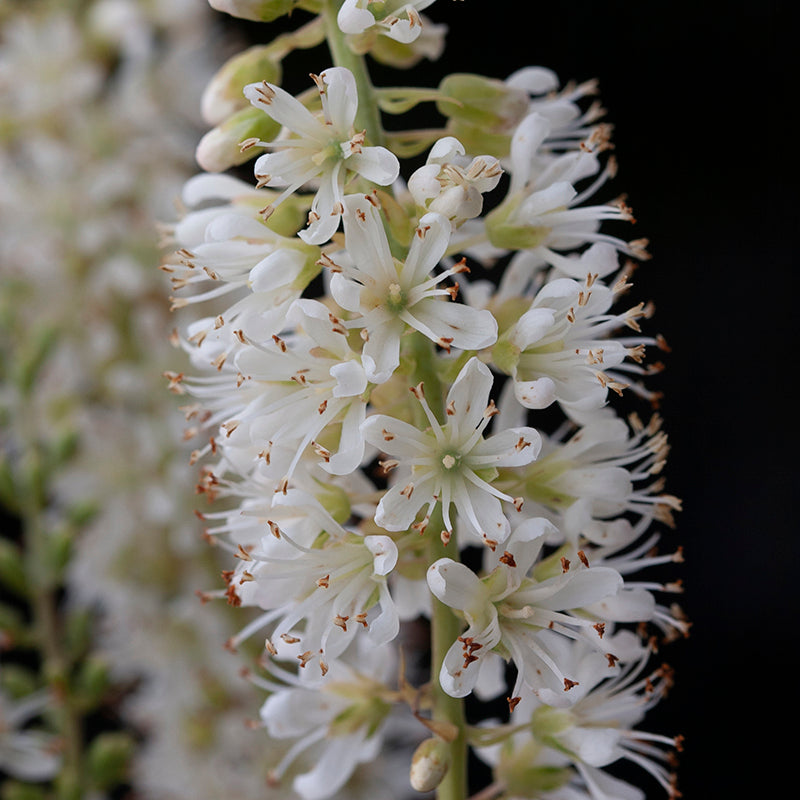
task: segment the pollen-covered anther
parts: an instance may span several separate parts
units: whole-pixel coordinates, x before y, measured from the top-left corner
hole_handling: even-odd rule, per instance
[[[508,551],[504,551],[503,555],[499,559],[499,561],[509,567],[516,567],[517,565],[513,555]]]
[[[605,623],[599,622],[592,625],[593,629],[597,632],[599,637],[602,639],[604,635],[605,631]]]
[[[248,562],[254,561],[246,547],[239,543],[236,550],[233,555],[237,558],[243,561]]]
[[[341,266],[334,261],[326,253],[322,253],[319,259],[317,260],[316,265],[329,269],[333,273],[340,273],[343,271]]]
[[[424,389],[424,385],[422,381],[415,386],[409,387],[409,391],[419,400],[423,400],[425,396]]]
[[[413,523],[410,528],[416,531],[421,535],[424,534],[431,518],[427,515],[421,521]]]
[[[408,499],[410,499],[413,493],[414,489],[414,483],[409,483],[401,490],[400,494]]]
[[[644,359],[646,351],[646,345],[640,344],[634,347],[626,348],[626,356],[631,359],[637,363],[641,363]]]
[[[275,209],[274,205],[270,204],[259,210],[260,216],[265,220],[269,219],[272,215],[274,213]]]
[[[514,497],[512,501],[515,509],[517,512],[521,512],[522,508],[524,504],[524,498],[520,497]]]
[[[614,668],[620,658],[615,655],[610,653],[606,653],[605,655],[607,659],[609,668]]]
[[[524,438],[525,437],[520,436],[517,442],[514,447],[516,451],[520,452],[527,447],[531,446],[532,443]]]
[[[330,576],[331,575],[327,574],[316,581],[316,585],[320,588],[325,588],[325,589],[329,588],[330,582]]]
[[[242,572],[239,580],[239,584],[241,585],[247,582],[255,581],[255,576],[251,573],[246,570]]]
[[[316,442],[311,442],[312,445],[317,455],[321,457],[324,462],[329,463],[332,455],[331,451]]]
[[[440,538],[442,542],[445,546],[448,545],[451,539],[452,535],[451,531],[446,529],[442,529],[440,533]]]
[[[571,680],[567,678],[564,678],[564,691],[568,691],[578,685],[579,685],[579,682]]]
[[[291,635],[287,633],[284,633],[280,635],[282,641],[287,644],[294,644],[300,642],[300,639]]]
[[[361,612],[353,616],[353,621],[357,624],[362,625],[365,629],[368,628],[367,616],[367,612]]]
[[[229,438],[233,434],[240,424],[238,420],[231,420],[224,423],[220,426],[226,433],[226,438]]]
[[[353,135],[350,140],[351,153],[361,153],[366,137],[366,130],[358,132]]]
[[[437,340],[437,344],[445,350],[449,354],[451,351],[451,345],[454,340],[453,337],[439,337]]]
[[[344,631],[347,632],[347,622],[351,617],[338,614],[334,618],[333,623]]]
[[[250,137],[239,142],[239,148],[240,152],[245,152],[250,149],[260,144],[260,140],[256,137]]]
[[[396,459],[387,459],[385,460],[379,460],[378,464],[380,468],[383,475],[386,475],[398,466],[400,462]]]
[[[454,401],[450,400],[446,406],[445,413],[449,416],[454,416],[456,413],[456,409]]]
[[[272,103],[276,93],[268,83],[264,80],[256,89],[256,93],[258,94],[261,101],[268,105]]]
[[[181,384],[185,377],[184,373],[177,373],[170,371],[162,373],[163,377],[167,378],[169,382],[168,385],[168,390],[173,393],[178,394],[184,394],[186,390]]]
[[[264,645],[265,650],[269,655],[273,656],[277,655],[277,649],[270,639],[266,637]]]
[[[300,667],[305,668],[308,662],[313,658],[315,654],[311,651],[306,651],[303,653],[298,655],[297,658],[300,662]]]
[[[583,550],[579,550],[578,549],[577,554],[579,558],[584,565],[584,566],[588,568],[589,566],[589,562],[587,557],[584,551]]]
[[[562,556],[560,560],[561,565],[562,569],[562,573],[566,573],[570,568],[571,563],[566,557]]]
[[[494,400],[490,400],[485,409],[483,413],[483,418],[488,419],[498,414],[499,414],[499,409],[495,406]]]
[[[513,712],[517,706],[521,701],[522,698],[519,696],[511,698],[507,698],[509,708],[509,712]]]

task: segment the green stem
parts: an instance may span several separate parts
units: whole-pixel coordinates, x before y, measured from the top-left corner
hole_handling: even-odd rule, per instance
[[[355,78],[358,96],[358,108],[354,124],[357,129],[366,131],[366,138],[373,145],[384,145],[384,132],[376,96],[369,74],[364,56],[354,53],[348,45],[344,33],[338,28],[337,15],[343,0],[327,0],[324,6],[323,17],[325,21],[327,40],[335,66],[345,67],[351,71]]]
[[[432,597],[431,637],[431,681],[433,696],[433,720],[448,723],[459,731],[456,737],[450,744],[450,763],[447,773],[437,789],[436,800],[465,800],[468,794],[466,723],[463,701],[444,692],[439,682],[439,675],[446,653],[462,631],[462,622],[449,607]],[[408,353],[414,360],[412,379],[415,383],[423,382],[426,399],[432,410],[441,419],[444,413],[443,386],[437,368],[435,352],[432,342],[421,334],[415,332],[409,336]],[[429,538],[428,553],[428,564],[432,563],[442,557],[459,558],[455,544],[445,545],[440,536],[443,526],[441,505],[437,505],[431,515],[426,534]],[[418,421],[423,427],[427,425],[427,418],[423,417]]]

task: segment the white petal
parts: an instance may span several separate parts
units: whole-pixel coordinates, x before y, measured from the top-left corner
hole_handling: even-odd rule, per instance
[[[413,458],[428,453],[431,446],[429,439],[415,427],[401,420],[386,415],[376,414],[368,417],[363,424],[361,430],[366,441],[382,451],[403,458]]]
[[[514,392],[517,399],[524,407],[532,409],[544,409],[553,403],[558,398],[554,381],[548,377],[543,377],[533,381],[514,381]]]
[[[535,429],[528,427],[507,429],[482,441],[478,442],[469,455],[480,459],[480,465],[513,467],[527,465],[537,458],[541,450],[542,440],[540,434]]]
[[[337,23],[341,31],[347,34],[357,34],[362,33],[375,24],[375,18],[369,10],[360,8],[357,5],[358,0],[344,0],[337,16]]]
[[[361,394],[367,388],[367,379],[363,368],[359,362],[353,359],[335,364],[330,369],[331,376],[335,378],[337,383],[332,392],[333,397],[350,397]]]
[[[388,185],[394,182],[399,175],[400,165],[396,156],[384,147],[374,146],[376,147],[364,147],[360,153],[355,153],[346,159],[346,166],[368,180],[382,186]]]
[[[426,575],[428,585],[431,591],[439,600],[452,608],[467,610],[471,608],[479,608],[488,601],[487,591],[485,587],[472,570],[460,562],[456,562],[449,558],[441,558],[428,567]]]
[[[290,130],[306,138],[318,141],[323,141],[327,133],[324,127],[302,103],[280,87],[272,84],[268,84],[271,99],[266,100],[263,93],[264,87],[263,83],[253,83],[244,87],[243,92],[252,105],[262,109],[272,118]]]
[[[446,400],[446,405],[455,411],[454,417],[460,430],[464,430],[465,438],[468,438],[480,423],[489,401],[489,397],[494,381],[491,370],[476,357],[472,357],[461,370],[450,388]]]
[[[424,492],[415,491],[410,494],[403,492],[403,485],[396,485],[387,491],[383,496],[377,508],[374,519],[377,524],[386,530],[399,532],[408,530],[415,519],[420,509],[425,502],[430,500],[430,492],[426,497]]]
[[[390,573],[396,565],[398,557],[398,552],[396,544],[390,537],[382,535],[369,535],[364,538],[364,544],[374,557],[373,564],[373,570],[376,575],[384,576]]]
[[[255,265],[248,276],[253,292],[263,292],[270,291],[288,284],[297,276],[305,263],[305,256],[296,250],[284,248],[274,252]]]
[[[351,71],[343,67],[332,67],[323,71],[320,76],[326,86],[323,100],[326,113],[329,117],[336,133],[348,136],[357,112],[358,98],[355,79]]]

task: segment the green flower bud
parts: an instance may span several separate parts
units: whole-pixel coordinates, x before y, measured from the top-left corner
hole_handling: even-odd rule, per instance
[[[526,92],[509,87],[502,81],[471,74],[456,73],[448,76],[440,83],[439,90],[444,97],[437,102],[438,111],[450,119],[466,123],[492,133],[510,134],[528,111],[529,99]],[[485,152],[480,147],[476,152]]]
[[[243,93],[244,85],[264,80],[274,84],[279,84],[282,76],[282,67],[269,46],[256,45],[234,56],[222,66],[209,83],[204,91],[202,99],[202,114],[205,121],[212,125],[219,125],[236,112],[251,105]]]
[[[82,663],[75,681],[74,690],[81,707],[87,710],[92,710],[98,706],[110,687],[109,667],[104,659],[96,655],[91,655]]]
[[[4,663],[2,671],[0,673],[0,686],[7,695],[13,698],[22,698],[31,694],[39,688],[35,674],[30,669],[15,663],[9,661]]]
[[[446,743],[438,737],[433,737],[422,742],[416,749],[413,755],[409,775],[412,788],[419,792],[429,792],[435,790],[447,773],[450,763],[450,749]]]
[[[238,18],[256,21],[273,21],[279,17],[289,13],[300,4],[299,0],[209,0],[210,7]]]
[[[242,145],[252,141],[271,141],[279,134],[281,126],[260,109],[252,107],[248,107],[236,112],[222,123],[206,133],[199,142],[196,152],[196,160],[203,169],[209,172],[221,172],[244,163],[262,152],[263,148]]]
[[[102,790],[111,788],[125,781],[129,763],[135,749],[135,742],[130,735],[120,732],[107,732],[99,734],[92,742],[87,753],[87,762],[88,772],[93,785]]]
[[[0,539],[0,582],[4,589],[20,597],[25,597],[28,593],[28,584],[25,571],[23,554],[19,547],[6,539]]]

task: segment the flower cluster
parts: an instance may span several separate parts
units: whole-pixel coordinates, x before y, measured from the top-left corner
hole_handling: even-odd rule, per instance
[[[646,362],[647,349],[667,349],[662,337],[644,331],[652,306],[627,300],[633,263],[647,259],[647,241],[618,233],[635,221],[630,207],[606,193],[616,168],[593,82],[562,88],[551,70],[529,66],[504,79],[452,74],[435,89],[372,86],[365,54],[400,68],[433,54],[421,44],[445,33],[418,13],[432,2],[298,3],[309,17],[295,32],[235,57],[211,82],[204,109],[213,128],[198,148],[198,160],[214,167],[185,184],[186,216],[172,228],[174,251],[163,266],[172,278],[174,307],[196,306],[202,316],[176,336],[194,368],[168,374],[171,391],[186,396],[189,427],[199,442],[191,460],[202,463],[197,490],[210,503],[199,510],[207,537],[232,557],[222,584],[203,593],[251,613],[227,646],[254,656],[253,681],[269,693],[260,716],[271,737],[291,741],[271,773],[307,800],[332,797],[381,753],[393,730],[412,720],[420,744],[411,763],[412,787],[454,800],[466,798],[466,746],[492,766],[493,780],[481,796],[570,800],[644,796],[603,769],[622,758],[639,765],[676,798],[672,757],[681,740],[641,729],[645,711],[665,694],[671,679],[668,668],[648,666],[659,641],[687,634],[688,624],[674,601],[681,584],[649,573],[682,559],[680,549],[658,554],[659,525],[670,526],[680,501],[665,491],[662,473],[668,450],[648,378],[661,368]],[[325,39],[335,63],[312,75],[308,91],[294,97],[277,84],[283,55]],[[385,130],[381,114],[401,114],[422,102],[434,102],[445,123],[440,129]],[[466,725],[461,699],[473,694],[481,700],[504,699],[505,719]],[[274,20],[297,3],[219,3],[221,9],[251,19]],[[431,673],[412,681],[407,671],[419,628],[430,632]],[[254,183],[225,172],[253,156]],[[238,90],[252,108],[213,103]],[[411,156],[426,156],[421,167],[403,170]]]

